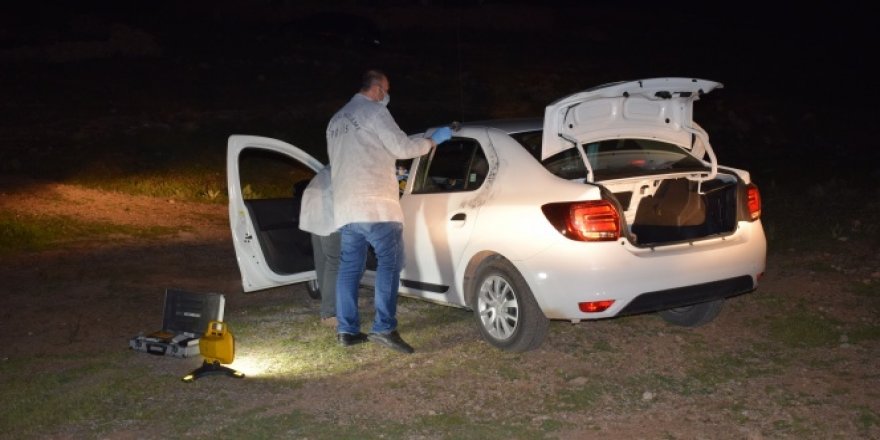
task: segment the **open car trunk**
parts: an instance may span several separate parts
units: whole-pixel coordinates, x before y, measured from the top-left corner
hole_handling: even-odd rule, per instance
[[[715,179],[702,182],[697,182],[683,178],[651,179],[640,179],[636,182],[616,182],[612,185],[615,197],[624,211],[630,240],[638,246],[652,246],[675,243],[731,234],[735,231],[741,212],[741,199],[744,195],[744,184],[733,175],[719,173]],[[626,187],[630,190],[620,191]]]

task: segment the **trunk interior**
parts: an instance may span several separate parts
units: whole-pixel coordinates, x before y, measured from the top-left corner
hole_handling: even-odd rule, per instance
[[[640,180],[636,182],[619,182],[608,186],[613,192],[624,211],[631,241],[640,246],[652,246],[696,240],[703,238],[729,234],[735,230],[737,222],[739,183],[735,176],[720,174],[715,179],[700,183],[681,178]]]

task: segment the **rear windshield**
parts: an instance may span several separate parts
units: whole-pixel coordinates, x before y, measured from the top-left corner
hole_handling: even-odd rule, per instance
[[[674,172],[708,171],[708,167],[704,163],[676,145],[654,140],[642,139],[612,139],[582,145],[594,172],[595,180],[602,180]]]
[[[676,145],[656,140],[623,138],[606,140],[584,144],[583,149],[586,154],[594,173],[594,180],[598,181],[605,180],[674,172],[692,172],[707,171],[708,167],[704,163]],[[587,170],[577,149],[572,148],[552,156],[541,162],[546,169],[559,177],[571,180],[576,179],[586,179]],[[540,162],[541,142],[541,131],[513,134],[512,136]]]

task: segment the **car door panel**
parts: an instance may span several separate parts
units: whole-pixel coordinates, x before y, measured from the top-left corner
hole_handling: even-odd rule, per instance
[[[299,206],[289,198],[274,199],[244,200],[247,211],[256,232],[256,237],[269,269],[279,275],[293,274],[313,270],[311,239],[310,234],[298,228]]]
[[[234,135],[229,138],[227,152],[227,183],[229,194],[229,216],[234,248],[242,279],[243,290],[247,292],[315,279],[313,258],[309,233],[298,229],[301,192],[313,175],[323,167],[322,163],[293,145],[274,139],[254,136]]]
[[[481,204],[473,201],[481,199],[486,188],[482,183],[488,172],[486,156],[494,157],[486,130],[471,130],[457,134],[452,141],[442,144],[433,152],[420,158],[413,166],[415,175],[411,177],[412,182],[401,199],[401,204],[404,214],[404,240],[406,248],[406,264],[401,276],[401,283],[406,293],[429,300],[464,306],[464,296],[455,286],[456,275],[461,257],[469,241]],[[463,148],[468,142],[476,148],[474,155],[458,157],[449,148]],[[443,159],[448,164],[457,164],[464,167],[444,171],[439,169]],[[441,158],[448,152],[449,157]]]

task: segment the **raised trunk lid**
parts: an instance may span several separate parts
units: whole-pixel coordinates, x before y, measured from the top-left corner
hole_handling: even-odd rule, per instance
[[[692,177],[692,180],[711,180],[717,171],[717,163],[706,133],[693,119],[693,103],[702,95],[723,85],[714,81],[686,78],[654,78],[635,81],[614,83],[596,87],[561,99],[549,105],[545,110],[542,145],[542,160],[561,152],[597,140],[628,137],[660,140],[680,146],[690,151],[697,159],[707,156],[711,172]]]

